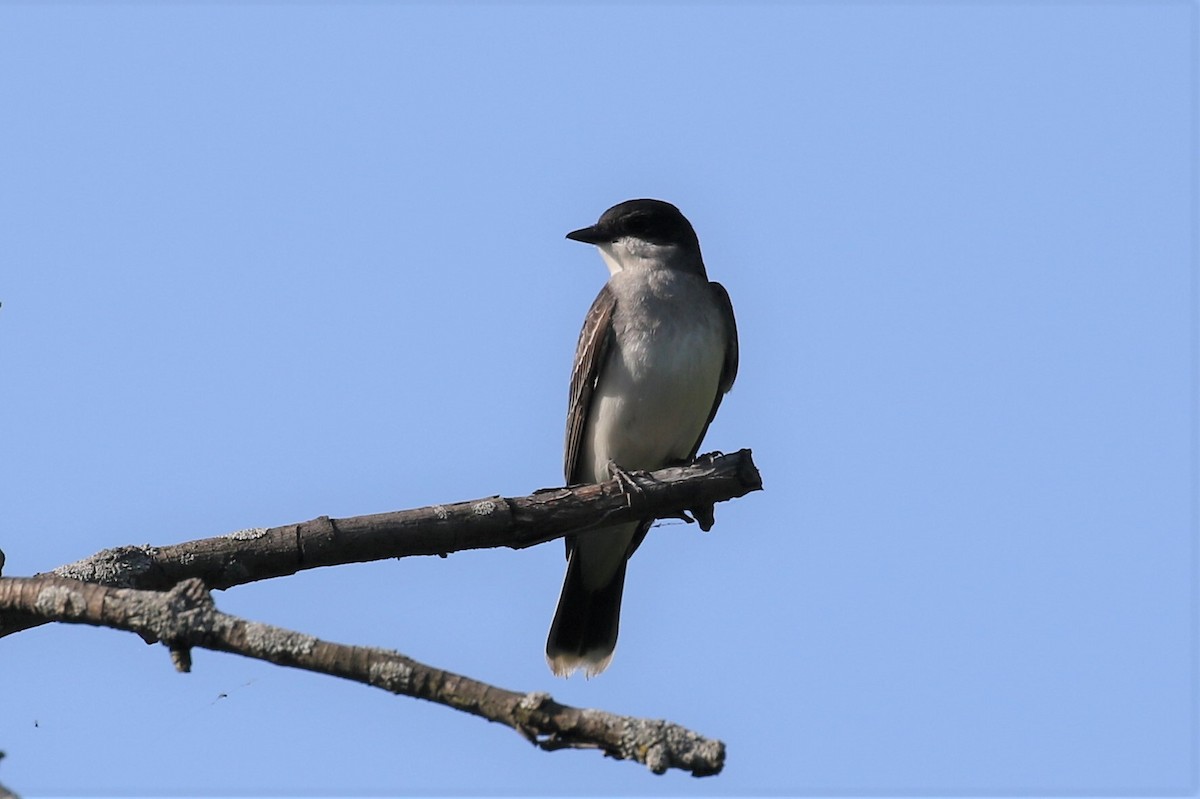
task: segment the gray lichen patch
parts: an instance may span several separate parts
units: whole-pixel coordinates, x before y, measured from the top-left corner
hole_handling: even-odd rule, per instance
[[[661,774],[672,766],[688,769],[696,776],[719,773],[724,763],[724,744],[717,740],[707,739],[669,722],[661,720],[636,719],[627,724],[621,737],[621,749],[625,756],[645,763],[654,773]]]
[[[256,540],[265,536],[269,528],[259,527],[238,530],[228,533],[223,537],[227,538],[242,541]]]
[[[518,708],[523,711],[530,712],[534,712],[541,709],[547,703],[552,701],[551,695],[546,692],[528,692],[522,698],[518,704]]]
[[[151,570],[154,564],[158,549],[147,545],[140,546],[126,546],[103,550],[90,557],[54,569],[52,573],[60,577],[118,587],[136,587],[139,578]]]
[[[245,622],[245,643],[252,652],[261,654],[269,658],[284,656],[294,659],[310,654],[316,646],[317,641],[315,637],[278,628],[255,622]]]
[[[484,500],[474,503],[472,506],[472,512],[478,516],[487,516],[492,514],[496,508],[496,503],[491,500]]]
[[[86,601],[82,592],[72,587],[59,585],[53,585],[42,588],[38,593],[35,600],[35,607],[39,613],[58,618],[74,618],[86,612]]]
[[[412,675],[412,668],[401,661],[387,659],[389,660],[378,660],[370,664],[368,676],[370,685],[382,688],[394,693],[405,693],[409,691]]]
[[[186,619],[164,596],[155,592],[134,591],[124,598],[125,620],[132,629],[145,636],[162,641],[172,640],[187,633]]]

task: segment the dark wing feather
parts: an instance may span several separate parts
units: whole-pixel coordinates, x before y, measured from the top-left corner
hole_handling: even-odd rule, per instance
[[[735,380],[738,368],[739,353],[736,323],[730,297],[722,285],[716,282],[710,282],[711,289],[726,329],[726,339],[725,356],[719,381],[718,387],[709,416],[691,452],[690,459],[695,457],[711,423],[715,416],[725,393],[731,389]]]
[[[592,395],[613,336],[612,327],[612,318],[617,299],[606,283],[595,299],[585,319],[578,343],[571,378],[564,458],[564,475],[568,484],[578,483],[578,463],[583,437],[583,430],[589,413]]]

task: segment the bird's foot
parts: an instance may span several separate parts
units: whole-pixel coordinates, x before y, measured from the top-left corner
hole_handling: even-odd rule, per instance
[[[607,467],[610,477],[617,482],[631,506],[633,497],[642,495],[645,491],[639,481],[652,481],[653,479],[648,471],[642,470],[625,470],[613,461],[609,460]]]

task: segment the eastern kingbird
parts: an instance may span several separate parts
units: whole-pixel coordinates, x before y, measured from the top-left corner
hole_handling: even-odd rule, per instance
[[[579,339],[571,377],[565,452],[565,477],[569,484],[601,482],[628,470],[654,470],[693,459],[723,397],[734,383],[738,362],[736,325],[729,296],[720,284],[708,280],[695,230],[676,207],[660,200],[640,199],[621,203],[604,212],[596,224],[567,234],[568,239],[597,245],[611,275],[588,311]],[[654,519],[608,527],[567,537],[567,572],[546,647],[547,660],[554,674],[566,677],[581,667],[590,678],[610,664],[616,643],[627,560],[640,544]]]

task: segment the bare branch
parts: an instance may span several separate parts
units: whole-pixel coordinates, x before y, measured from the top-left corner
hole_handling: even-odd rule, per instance
[[[190,648],[199,646],[358,681],[396,693],[436,702],[509,726],[543,749],[595,748],[614,758],[641,761],[658,774],[676,767],[700,776],[719,773],[724,762],[724,745],[664,720],[647,720],[560,705],[545,693],[516,693],[424,665],[393,651],[328,643],[304,634],[230,616],[216,610],[208,590],[291,574],[308,568],[415,555],[443,555],[459,550],[502,546],[521,548],[604,525],[654,517],[683,517],[690,509],[705,531],[712,526],[712,505],[762,488],[761,479],[747,449],[733,454],[704,456],[688,466],[665,469],[644,477],[635,475],[636,491],[616,482],[543,490],[526,497],[485,499],[347,519],[322,518],[280,527],[255,529],[164,547],[134,546],[111,549],[35,578],[0,578],[0,636],[50,621],[91,624],[136,632],[146,639],[164,641],[178,670],[191,669]]]
[[[13,792],[5,787],[4,785],[0,784],[0,799],[19,799],[19,797]],[[3,565],[3,553],[0,551],[0,569]],[[0,751],[0,760],[3,760],[5,756],[4,752]]]
[[[641,482],[640,491],[629,494],[618,481],[544,490],[519,498],[495,497],[386,513],[338,519],[327,517],[271,528],[256,528],[164,547],[126,546],[109,549],[45,574],[116,587],[164,590],[188,578],[200,578],[209,588],[218,589],[293,574],[304,569],[417,555],[444,555],[461,550],[498,547],[523,548],[605,524],[649,518],[679,517],[691,508],[704,529],[711,527],[712,505],[762,489],[761,479],[747,448],[728,455],[716,453],[698,458],[693,464],[659,470]],[[13,611],[0,613],[0,637],[43,623],[36,618]]]
[[[608,756],[643,763],[657,774],[676,767],[700,777],[719,773],[724,764],[725,744],[706,738],[670,722],[613,715],[603,711],[562,706],[545,693],[517,693],[428,666],[393,651],[331,643],[303,634],[218,612],[202,580],[192,578],[165,592],[116,588],[51,577],[0,579],[0,608],[18,610],[42,620],[102,626],[129,631],[166,644],[178,669],[188,671],[191,646],[238,654],[277,664],[345,678],[395,693],[439,703],[508,726],[542,749],[583,748],[598,749]]]

